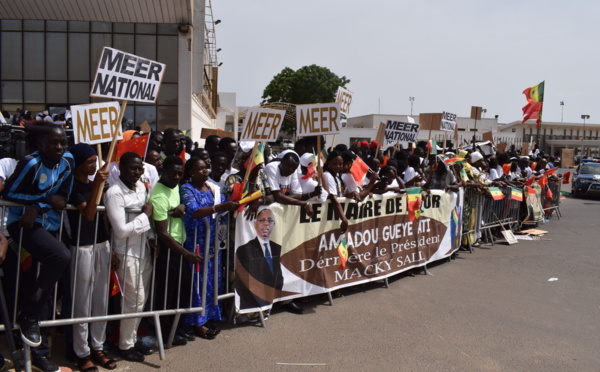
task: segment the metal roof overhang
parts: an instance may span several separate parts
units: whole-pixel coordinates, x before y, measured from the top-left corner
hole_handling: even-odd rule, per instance
[[[1,0],[0,5],[0,19],[41,20],[116,22],[139,23],[160,23],[193,24],[193,8],[194,0]]]

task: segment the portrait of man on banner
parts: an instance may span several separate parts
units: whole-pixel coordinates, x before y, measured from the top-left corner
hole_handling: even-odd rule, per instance
[[[261,207],[258,212],[256,218],[252,223],[256,236],[237,248],[236,253],[235,287],[237,292],[236,301],[236,307],[240,310],[270,306],[275,298],[280,298],[284,280],[280,263],[281,245],[271,240],[270,237],[276,224],[273,213],[268,207]]]

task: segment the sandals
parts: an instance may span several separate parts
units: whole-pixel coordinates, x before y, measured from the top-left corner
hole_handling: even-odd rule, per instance
[[[218,328],[215,324],[211,323],[209,324],[205,324],[209,329],[214,330],[215,334],[215,336],[221,333],[221,329]]]
[[[199,337],[203,339],[211,340],[215,338],[218,333],[214,328],[211,328],[207,326],[204,325],[199,327],[194,327],[194,333]]]
[[[106,369],[113,370],[117,367],[117,362],[113,359],[109,358],[103,350],[92,350],[91,353],[91,359],[96,363],[100,365],[104,368]]]
[[[77,358],[77,366],[81,372],[99,372],[98,368],[95,366],[90,357],[91,356],[86,356],[88,357],[81,358]]]

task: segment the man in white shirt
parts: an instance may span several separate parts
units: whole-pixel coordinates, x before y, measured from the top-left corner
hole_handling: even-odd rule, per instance
[[[300,163],[298,155],[293,150],[286,150],[280,154],[279,161],[273,161],[265,166],[265,172],[267,176],[270,188],[276,202],[283,204],[303,206],[306,209],[307,215],[311,217],[313,213],[311,205],[305,201],[312,196],[309,194],[303,194],[302,189],[298,180],[298,175],[296,171]]]
[[[120,176],[108,190],[105,196],[106,211],[113,230],[113,247],[119,261],[117,273],[123,296],[123,313],[142,312],[150,290],[150,283],[152,272],[152,256],[153,252],[150,247],[155,245],[154,239],[148,240],[151,230],[150,217],[153,211],[152,204],[148,203],[148,191],[140,179],[144,171],[144,165],[140,156],[135,153],[125,153],[121,158],[119,166]],[[135,349],[136,333],[140,320],[139,318],[121,319],[119,347],[123,358],[130,361],[140,362],[144,361],[144,356]],[[142,213],[126,213],[128,208],[141,209]]]

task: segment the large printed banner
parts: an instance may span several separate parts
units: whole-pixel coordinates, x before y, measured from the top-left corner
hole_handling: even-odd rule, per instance
[[[340,103],[327,103],[323,104],[296,105],[297,137],[335,134],[340,133],[341,127],[341,116]]]
[[[82,142],[90,144],[95,144],[112,141],[114,132],[116,131],[117,139],[122,139],[122,130],[121,126],[118,122],[120,107],[119,102],[104,102],[99,103],[71,106],[72,120],[74,136],[74,142],[78,143]]]
[[[251,107],[247,111],[243,126],[243,130],[239,141],[250,141],[273,142],[277,140],[279,132],[283,123],[286,111]]]
[[[248,221],[241,213],[236,220],[235,286],[236,290],[235,303],[239,312],[244,313],[269,309],[273,302],[329,292],[341,288],[381,279],[450,256],[461,244],[462,188],[459,193],[436,191],[422,195],[421,211],[409,210],[407,195],[392,195],[376,196],[360,203],[350,200],[340,200],[350,224],[348,231],[345,235],[349,256],[345,269],[340,269],[340,261],[337,250],[342,237],[339,228],[340,223],[329,203],[313,204],[314,216],[308,219],[302,207],[274,204],[260,211],[254,221]]]
[[[166,65],[152,60],[147,59],[112,48],[104,47],[90,94],[91,97],[102,97],[150,103],[156,103],[158,93],[164,73]]]

